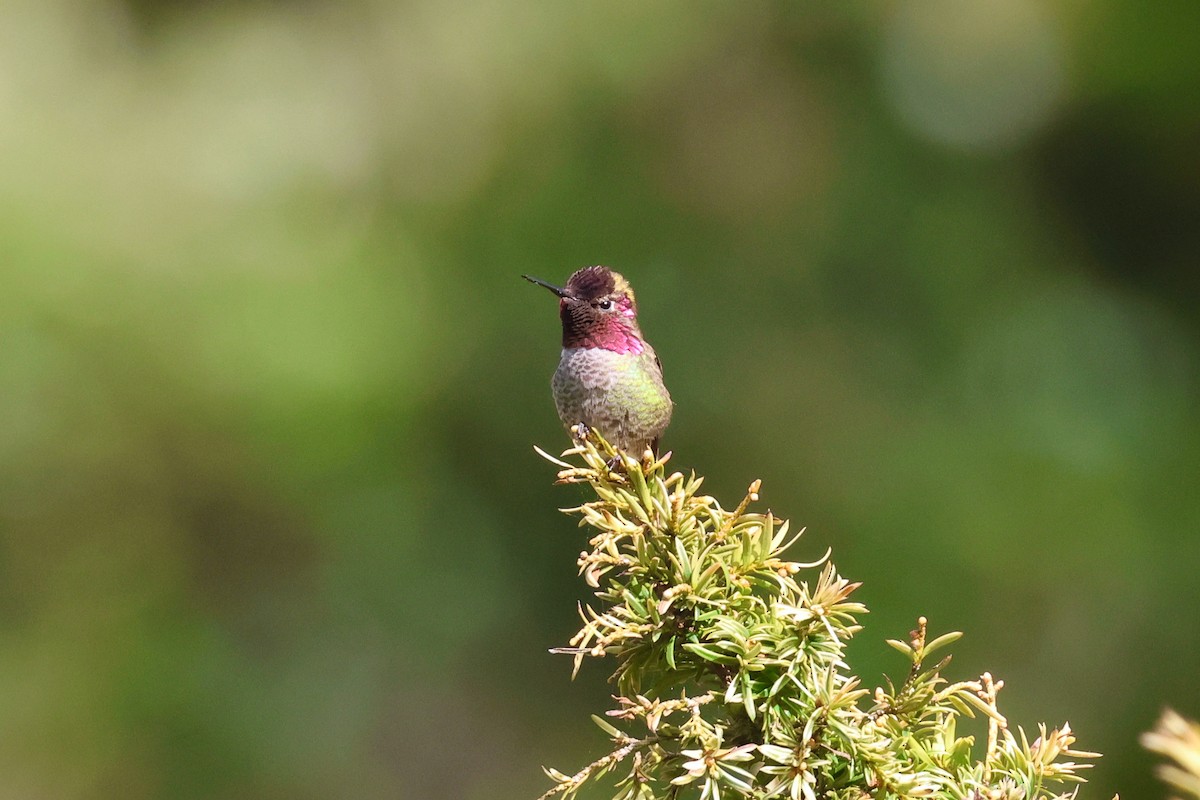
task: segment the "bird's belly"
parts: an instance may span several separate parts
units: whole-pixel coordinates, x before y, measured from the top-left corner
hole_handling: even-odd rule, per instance
[[[566,348],[551,383],[560,420],[568,426],[581,422],[598,429],[607,438],[620,442],[657,436],[670,416],[671,402],[653,363],[653,355],[621,354],[599,348]]]

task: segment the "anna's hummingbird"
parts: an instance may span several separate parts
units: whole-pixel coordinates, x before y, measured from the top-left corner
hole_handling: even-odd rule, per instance
[[[561,288],[527,275],[521,276],[559,296],[559,312],[562,324],[562,354],[551,383],[558,414],[567,429],[581,422],[597,431],[612,444],[638,457],[648,448],[656,452],[658,440],[671,419],[673,404],[662,379],[661,365],[653,348],[644,339],[637,322],[635,295],[625,278],[605,266],[592,266],[577,270]]]

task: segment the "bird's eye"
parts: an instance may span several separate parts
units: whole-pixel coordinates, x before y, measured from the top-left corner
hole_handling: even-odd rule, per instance
[[[611,310],[613,304],[611,300],[605,300],[599,301],[598,308],[605,311]]]

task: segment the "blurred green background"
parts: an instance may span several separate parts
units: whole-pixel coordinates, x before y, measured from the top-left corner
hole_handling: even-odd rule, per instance
[[[850,657],[869,684],[904,668],[882,639],[902,636],[923,613],[936,631],[966,630],[951,673],[965,679],[988,669],[1008,683],[1001,700],[1013,723],[1071,722],[1083,747],[1105,752],[1085,796],[1163,797],[1136,739],[1166,703],[1200,717],[1200,408],[1197,401],[1200,285],[1200,4],[1125,0],[880,3],[195,2],[188,0],[4,0],[0,23],[0,798],[533,798],[549,785],[538,765],[574,770],[606,744],[586,714],[608,707],[607,664],[589,664],[572,684],[568,658],[546,653],[574,632],[582,533],[554,510],[579,499],[530,448],[567,446],[548,393],[559,341],[554,299],[518,279],[524,271],[558,282],[584,264],[607,263],[630,277],[678,407],[665,444],[729,505],[759,476],[766,505],[810,529],[794,555],[817,556],[827,547],[872,611]]]

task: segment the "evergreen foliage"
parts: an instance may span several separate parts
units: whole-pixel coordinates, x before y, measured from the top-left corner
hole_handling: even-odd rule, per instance
[[[1141,736],[1143,745],[1150,750],[1168,758],[1169,762],[1160,766],[1157,771],[1159,777],[1177,791],[1176,797],[1200,800],[1200,725],[1184,718],[1175,711],[1167,709],[1162,715],[1155,729]]]
[[[996,705],[1001,682],[984,673],[978,680],[951,681],[942,676],[950,658],[940,653],[961,634],[949,633],[930,638],[923,617],[905,641],[888,641],[909,663],[902,680],[869,691],[845,661],[846,644],[861,628],[856,620],[868,609],[851,598],[858,585],[839,575],[827,554],[812,564],[786,560],[783,553],[801,534],[770,512],[750,510],[758,498],[758,480],[732,511],[700,492],[702,478],[665,470],[671,454],[636,460],[590,432],[560,459],[538,452],[561,467],[558,482],[588,485],[596,497],[571,510],[593,534],[579,559],[580,572],[598,601],[580,608],[582,628],[560,652],[572,655],[576,673],[586,658],[610,657],[615,661],[616,706],[593,720],[613,739],[611,752],[572,774],[546,769],[556,785],[541,797],[570,797],[607,774],[614,774],[613,800],[724,799],[858,800],[862,798],[944,798],[958,800],[1044,800],[1071,798],[1092,753],[1077,751],[1069,724],[1053,730],[1039,724],[1036,738],[1010,726]],[[960,734],[960,722],[980,714],[986,721],[986,739],[980,755],[973,736]]]

